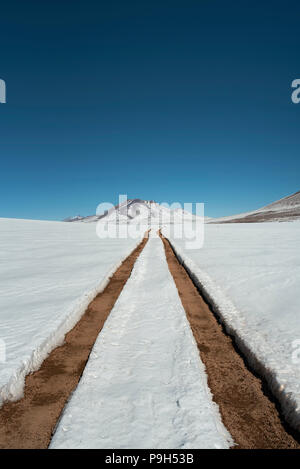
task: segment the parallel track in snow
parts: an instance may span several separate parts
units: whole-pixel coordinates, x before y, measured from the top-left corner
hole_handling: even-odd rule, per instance
[[[26,377],[25,397],[17,402],[8,402],[0,410],[0,448],[47,448],[51,440],[51,447],[178,448],[223,448],[235,445],[239,448],[300,448],[297,436],[290,433],[270,396],[263,392],[263,382],[253,374],[227,334],[177,258],[168,240],[162,238],[147,241],[146,237],[115,273],[104,291],[91,302],[83,317],[67,335],[64,345],[53,350],[39,370]]]
[[[117,449],[150,448],[156,449],[219,448],[229,448],[233,443],[232,438],[222,423],[218,409],[213,400],[207,384],[207,377],[173,279],[169,271],[162,242],[154,231],[136,262],[131,275],[123,289],[96,342],[79,384],[67,405],[51,442],[50,448],[112,448]]]

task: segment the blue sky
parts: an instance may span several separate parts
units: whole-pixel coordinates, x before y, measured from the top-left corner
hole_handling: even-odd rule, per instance
[[[119,194],[165,202],[204,202],[207,216],[221,216],[257,208],[300,189],[300,105],[291,103],[291,81],[300,77],[299,2],[294,1],[156,0],[64,1],[11,1],[1,5],[0,32],[0,77],[7,82],[7,104],[0,104],[0,217],[59,219],[79,213],[85,215],[94,213],[98,204],[105,201],[116,202]]]

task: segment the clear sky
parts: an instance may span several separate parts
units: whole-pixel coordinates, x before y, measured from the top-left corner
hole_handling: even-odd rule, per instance
[[[77,214],[94,214],[100,202],[117,202],[118,194],[128,194],[129,198],[153,199],[159,202],[204,202],[207,216],[227,215],[257,208],[300,189],[300,106],[291,102],[291,81],[300,77],[300,1],[152,0],[97,0],[9,1],[1,3],[0,28],[0,77],[7,82],[7,104],[0,104],[0,216],[29,218],[60,219]]]

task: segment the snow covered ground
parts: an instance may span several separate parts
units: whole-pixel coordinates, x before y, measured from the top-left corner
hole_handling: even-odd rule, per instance
[[[68,404],[52,441],[52,447],[145,448],[228,448],[232,443],[231,438],[221,421],[217,406],[213,403],[197,348],[167,264],[160,238],[151,238],[136,263],[132,274],[115,305],[97,340],[79,385]],[[206,225],[204,247],[197,250],[187,250],[186,239],[171,239],[173,246],[199,285],[203,288],[217,312],[255,368],[266,376],[274,392],[282,403],[288,420],[300,431],[300,248],[300,222],[282,223]],[[48,222],[7,219],[0,219],[0,406],[4,399],[16,399],[22,396],[25,374],[38,368],[49,352],[63,341],[65,333],[73,327],[97,293],[103,289],[112,273],[140,241],[131,239],[100,240],[95,234],[96,224]],[[3,343],[6,350],[6,361],[3,360]]]
[[[0,343],[1,347],[0,366],[0,406],[4,399],[15,399],[22,396],[25,375],[38,368],[43,360],[52,349],[63,341],[65,333],[71,329],[79,319],[94,296],[104,288],[110,276],[133,249],[140,240],[101,240],[96,236],[95,225],[73,224],[54,222],[8,219],[0,219]],[[6,350],[6,362],[4,355]]]
[[[96,342],[80,382],[65,409],[51,443],[51,448],[228,448],[232,443],[231,437],[223,425],[216,404],[212,401],[203,365],[175,285],[168,268],[161,239],[151,237],[136,263],[132,273],[108,318]]]
[[[240,345],[255,367],[266,376],[273,390],[283,405],[288,420],[300,430],[300,251],[299,247],[300,235],[300,221],[291,223],[280,223],[217,225],[206,225],[204,247],[197,250],[185,250],[185,240],[171,239],[174,249],[209,297],[217,312],[226,324],[228,330],[234,333]]]

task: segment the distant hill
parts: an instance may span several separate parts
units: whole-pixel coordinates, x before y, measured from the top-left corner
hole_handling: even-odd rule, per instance
[[[257,210],[254,211],[226,217],[218,218],[208,221],[208,223],[250,223],[261,222],[284,221],[289,221],[300,220],[300,190],[298,192],[274,202]]]

